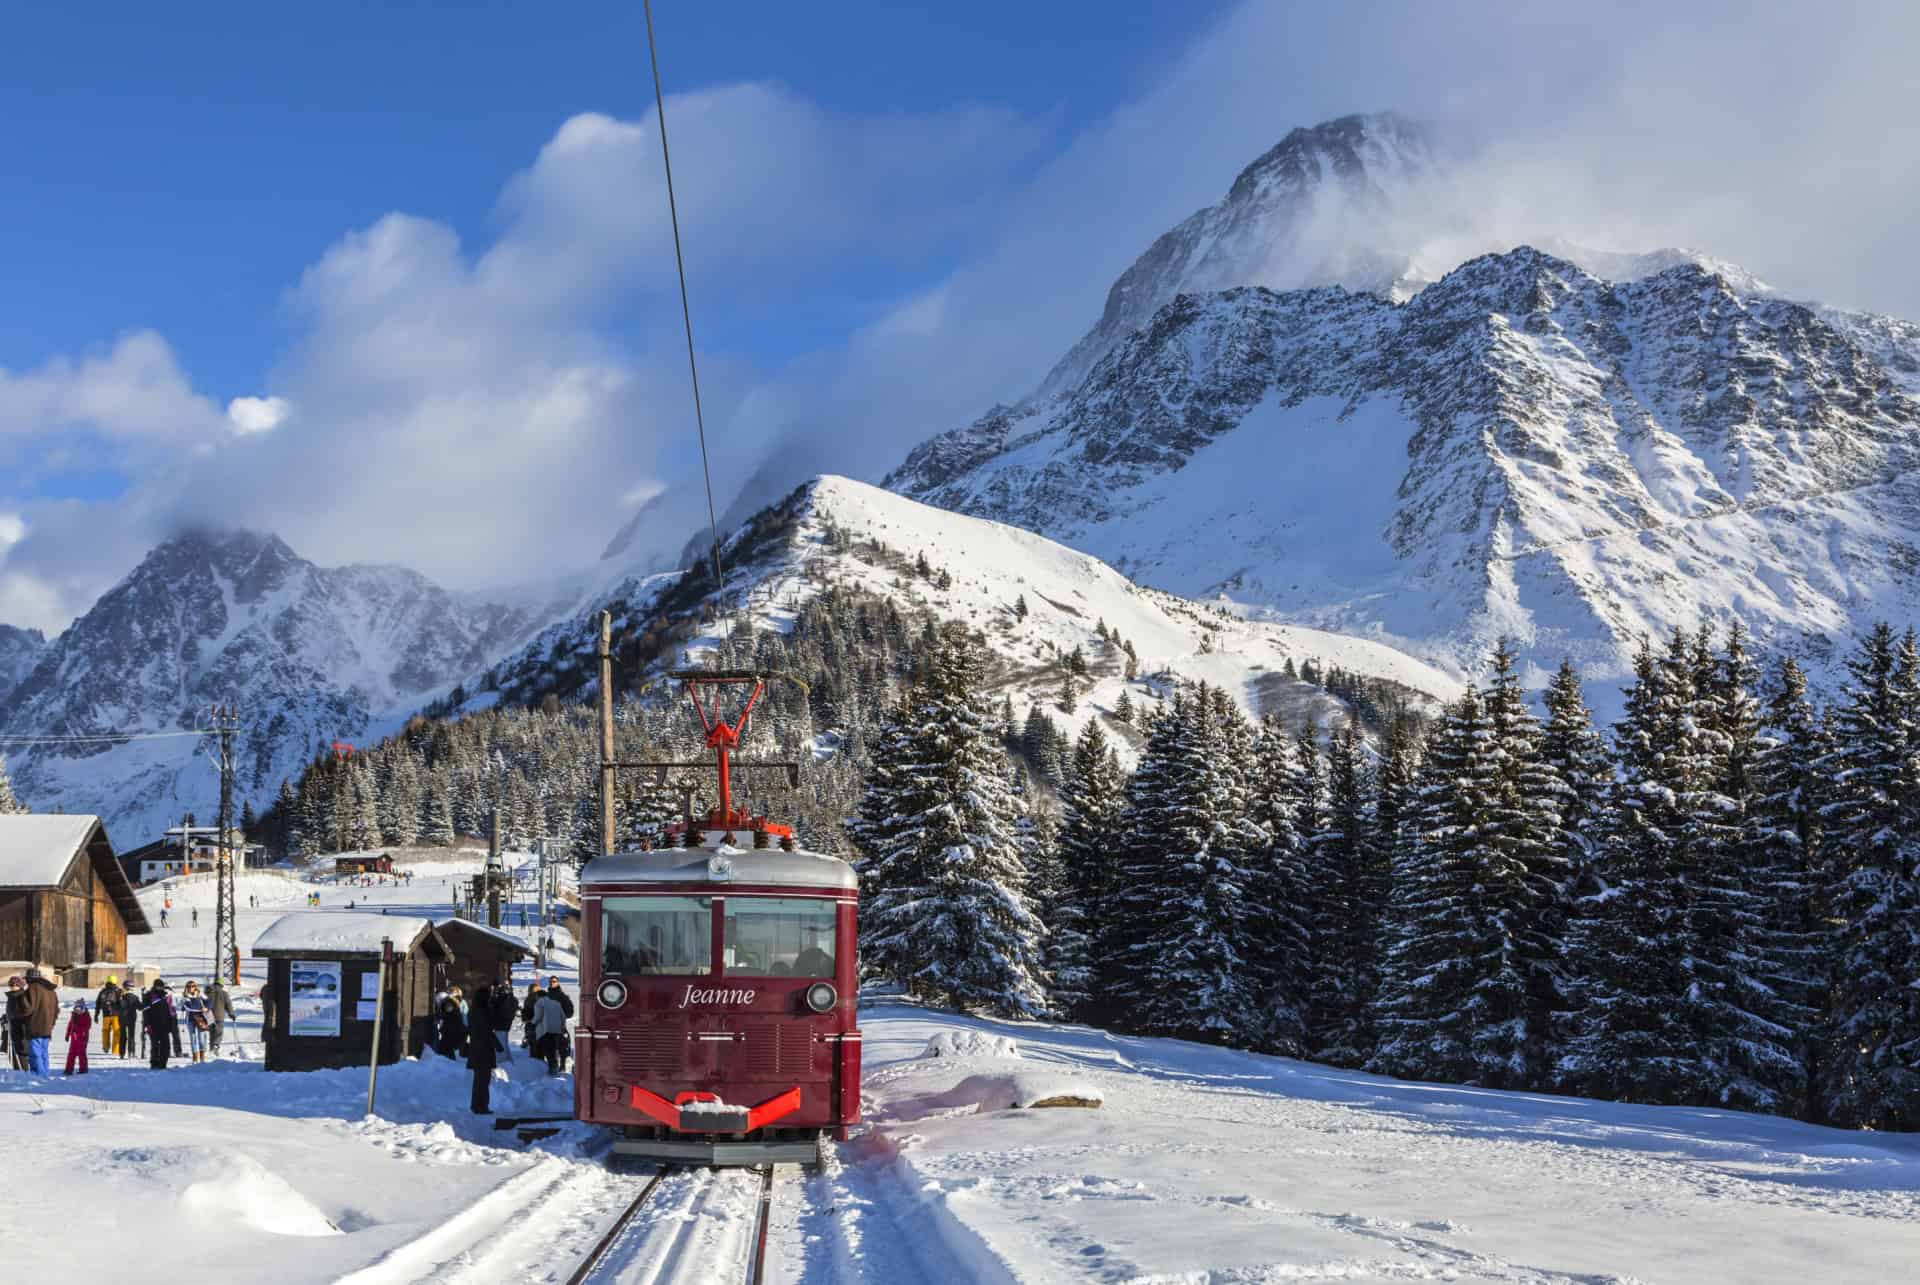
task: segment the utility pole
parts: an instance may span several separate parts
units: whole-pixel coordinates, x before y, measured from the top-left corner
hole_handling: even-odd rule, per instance
[[[234,739],[238,724],[237,710],[231,706],[215,706],[213,710],[213,729],[216,737],[217,761],[220,773],[220,788],[217,822],[218,854],[216,860],[215,974],[226,973],[231,984],[239,983],[239,951],[237,941],[235,873],[235,853],[232,845],[233,791],[235,768]],[[190,841],[190,836],[183,834],[183,840]]]
[[[615,752],[613,706],[613,675],[610,612],[603,611],[600,616],[598,656],[599,675],[600,755],[601,759],[600,782],[601,842],[598,856],[616,851],[615,820]]]
[[[505,877],[501,854],[500,821],[498,806],[493,811],[490,831],[489,854],[485,867],[488,926],[497,929],[501,927],[501,885]]]

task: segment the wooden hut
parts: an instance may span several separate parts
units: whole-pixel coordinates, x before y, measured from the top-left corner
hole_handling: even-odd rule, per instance
[[[437,923],[436,930],[447,943],[452,953],[447,975],[447,984],[460,986],[468,997],[475,995],[479,989],[497,979],[510,981],[513,964],[533,956],[534,951],[525,941],[506,932],[470,920],[451,918]]]
[[[126,964],[129,935],[152,931],[97,815],[34,815],[0,815],[0,960],[68,969],[95,963]]]
[[[269,961],[263,1029],[266,1070],[294,1071],[367,1064],[372,1055],[376,1012],[381,1012],[381,1063],[416,1055],[431,1043],[433,992],[444,987],[452,952],[426,918],[360,912],[308,912],[285,914],[256,939],[251,954]],[[379,1009],[383,958],[386,962],[384,1010]]]
[[[390,854],[356,854],[335,856],[333,870],[337,876],[355,876],[371,874],[392,874],[393,866]]]

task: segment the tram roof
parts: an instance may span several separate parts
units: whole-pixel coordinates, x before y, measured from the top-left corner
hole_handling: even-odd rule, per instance
[[[803,851],[788,852],[775,849],[744,849],[724,844],[714,847],[621,852],[603,855],[588,863],[580,872],[581,885],[639,883],[697,883],[820,888],[858,889],[857,875],[849,864],[834,857]],[[714,877],[709,864],[718,856],[730,862],[730,872],[723,878]]]

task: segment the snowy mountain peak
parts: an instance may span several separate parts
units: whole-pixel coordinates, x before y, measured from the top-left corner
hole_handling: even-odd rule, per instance
[[[1190,597],[1224,594],[1288,620],[1384,639],[1459,674],[1472,673],[1496,638],[1511,635],[1541,672],[1570,653],[1595,677],[1622,677],[1639,636],[1739,617],[1762,642],[1800,650],[1815,670],[1866,620],[1911,618],[1919,604],[1907,568],[1920,561],[1920,411],[1909,374],[1920,357],[1920,333],[1900,322],[1871,325],[1742,288],[1742,276],[1687,257],[1637,281],[1609,282],[1554,254],[1527,247],[1468,261],[1403,304],[1334,287],[1278,293],[1255,287],[1176,297],[1060,397],[994,413],[917,448],[886,484],[919,500],[1029,528],[1096,554],[1139,581]]]
[[[361,737],[383,719],[398,719],[524,637],[531,622],[525,612],[457,598],[412,571],[391,567],[320,568],[268,532],[183,530],[163,542],[38,656],[31,671],[0,698],[0,728],[15,734],[82,736],[173,732],[198,725],[206,708],[216,702],[237,704],[243,720],[241,789],[256,802],[319,743]],[[191,736],[178,739],[33,748],[13,756],[15,785],[34,807],[96,812],[138,834],[186,810],[210,807],[211,772]]]
[[[47,644],[41,631],[0,624],[0,703],[4,702],[9,693],[24,679],[38,661]]]
[[[1392,112],[1348,116],[1293,131],[1241,172],[1219,204],[1202,209],[1159,238],[1111,287],[1099,322],[1050,373],[1040,390],[1041,399],[1071,390],[1099,360],[1179,294],[1257,285],[1277,290],[1335,284],[1401,299],[1421,284],[1402,238],[1386,231],[1400,198],[1417,182],[1438,172],[1441,159],[1430,128]]]

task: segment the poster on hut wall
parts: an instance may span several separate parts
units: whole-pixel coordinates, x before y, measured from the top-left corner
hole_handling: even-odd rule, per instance
[[[333,1037],[340,1035],[341,1011],[341,964],[337,961],[315,961],[293,960],[289,964],[288,1032],[290,1036]]]

